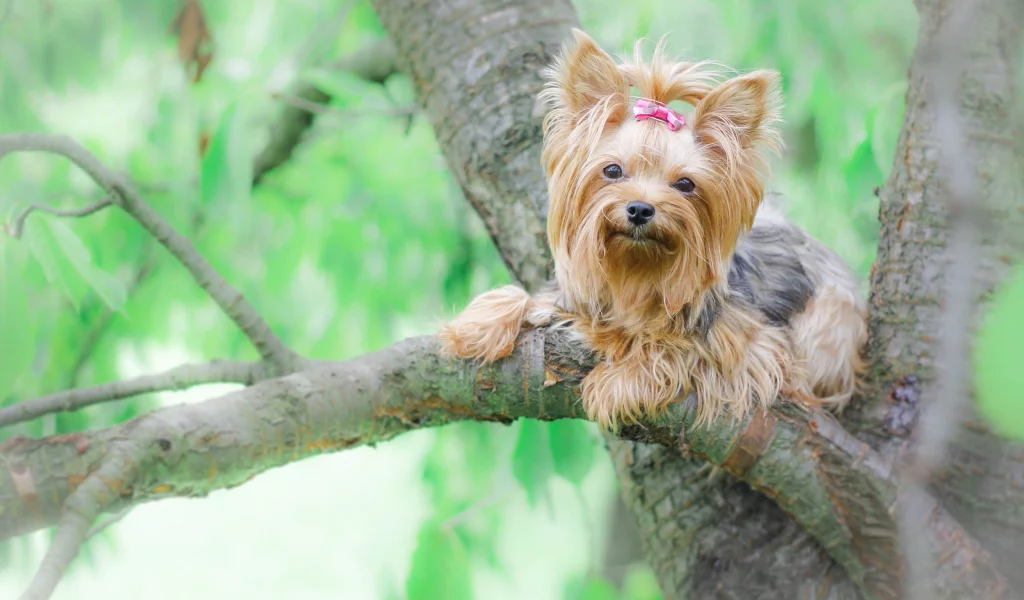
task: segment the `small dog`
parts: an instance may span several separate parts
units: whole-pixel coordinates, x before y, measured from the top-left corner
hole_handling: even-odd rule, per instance
[[[642,61],[638,44],[633,63],[617,64],[584,33],[577,30],[547,74],[550,80],[542,95],[551,108],[544,121],[543,161],[549,182],[548,236],[555,263],[555,282],[533,297],[512,284],[480,295],[438,334],[446,355],[492,361],[511,354],[522,327],[568,326],[602,359],[581,383],[582,402],[589,417],[606,430],[633,423],[694,391],[698,401],[697,425],[708,422],[727,411],[740,418],[757,406],[768,408],[780,393],[803,403],[841,410],[853,394],[862,366],[860,350],[866,339],[866,307],[854,275],[839,256],[786,219],[763,198],[768,162],[765,150],[779,151],[777,72],[760,70],[722,81],[708,63],[667,62],[659,44],[650,63]],[[678,99],[694,107],[688,118],[667,106]],[[631,86],[639,90],[639,100],[630,96]]]

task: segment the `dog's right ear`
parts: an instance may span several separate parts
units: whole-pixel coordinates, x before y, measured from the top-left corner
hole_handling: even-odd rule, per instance
[[[560,104],[572,114],[576,115],[611,97],[612,102],[624,102],[628,95],[628,84],[619,68],[609,55],[600,48],[584,31],[572,29],[574,40],[565,46],[549,73],[552,79],[552,85],[557,91],[556,97]]]

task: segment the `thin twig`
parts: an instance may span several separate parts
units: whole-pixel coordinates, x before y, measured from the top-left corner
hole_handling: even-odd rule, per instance
[[[44,204],[34,203],[29,206],[20,213],[7,228],[11,236],[17,239],[21,237],[25,221],[34,211],[39,211],[63,217],[76,218],[85,217],[93,214],[113,204],[112,200],[107,198],[79,209],[62,209],[54,208]]]
[[[290,105],[306,111],[324,115],[350,116],[354,117],[367,116],[405,116],[417,113],[419,108],[413,105],[390,108],[369,108],[365,107],[355,108],[338,108],[325,105],[287,94],[276,92],[271,94],[272,98],[282,101]]]
[[[253,183],[259,183],[263,177],[286,162],[303,139],[306,132],[312,125],[317,114],[299,107],[286,107],[270,127],[270,139],[254,160]],[[369,82],[382,84],[393,74],[397,72],[395,49],[387,38],[381,38],[352,54],[330,64],[327,68],[351,73]],[[327,104],[332,96],[308,82],[299,81],[292,86],[287,95],[315,104]]]
[[[977,182],[973,162],[960,151],[966,146],[966,131],[959,105],[962,75],[965,67],[965,49],[973,38],[979,8],[976,2],[954,3],[934,38],[927,64],[927,79],[932,83],[931,95],[936,117],[934,128],[940,168],[946,179],[942,195],[949,221],[948,266],[942,323],[937,359],[939,367],[934,389],[935,397],[923,414],[917,430],[917,440],[902,473],[903,487],[900,515],[901,537],[908,563],[908,599],[927,600],[934,597],[935,558],[925,533],[932,512],[928,509],[926,487],[931,476],[942,463],[947,449],[970,398],[968,387],[968,355],[975,291],[974,276],[981,259],[981,231],[985,202]]]
[[[250,384],[264,377],[261,373],[267,370],[265,364],[261,362],[212,361],[214,362],[182,365],[161,373],[146,375],[130,379],[68,390],[16,403],[0,409],[0,428],[52,413],[77,410],[95,404],[127,398],[151,392],[183,390],[203,384],[218,383],[233,383]]]
[[[68,566],[77,554],[88,535],[92,524],[103,511],[118,498],[117,482],[125,481],[137,462],[126,460],[123,456],[111,455],[104,461],[103,466],[85,480],[64,503],[64,509],[58,525],[56,534],[41,564],[28,588],[19,600],[49,600]]]
[[[114,198],[117,205],[134,218],[177,258],[189,271],[195,280],[244,333],[266,362],[291,369],[299,359],[296,354],[286,347],[247,300],[222,277],[199,253],[187,238],[176,231],[125,182],[104,165],[89,151],[76,141],[66,136],[42,133],[0,134],[0,158],[12,152],[47,152],[60,155],[73,162]]]
[[[128,507],[104,519],[92,527],[91,527],[86,536],[86,541],[98,535],[110,527],[124,519],[135,507]]]

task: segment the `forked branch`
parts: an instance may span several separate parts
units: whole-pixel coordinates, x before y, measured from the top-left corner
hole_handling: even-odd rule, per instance
[[[265,361],[286,371],[293,369],[302,359],[283,344],[253,307],[199,253],[187,238],[176,231],[137,194],[131,187],[78,142],[66,136],[42,133],[0,134],[0,160],[7,154],[22,152],[47,152],[65,157],[82,170],[110,196],[115,204],[131,216],[178,259],[231,320],[241,329]]]

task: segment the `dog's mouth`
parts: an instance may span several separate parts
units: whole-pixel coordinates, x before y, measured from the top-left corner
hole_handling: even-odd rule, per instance
[[[668,251],[669,248],[665,241],[655,234],[647,227],[636,227],[626,230],[616,230],[611,232],[609,236],[609,241],[614,240],[621,240],[632,246],[636,246],[645,248],[660,247]]]

